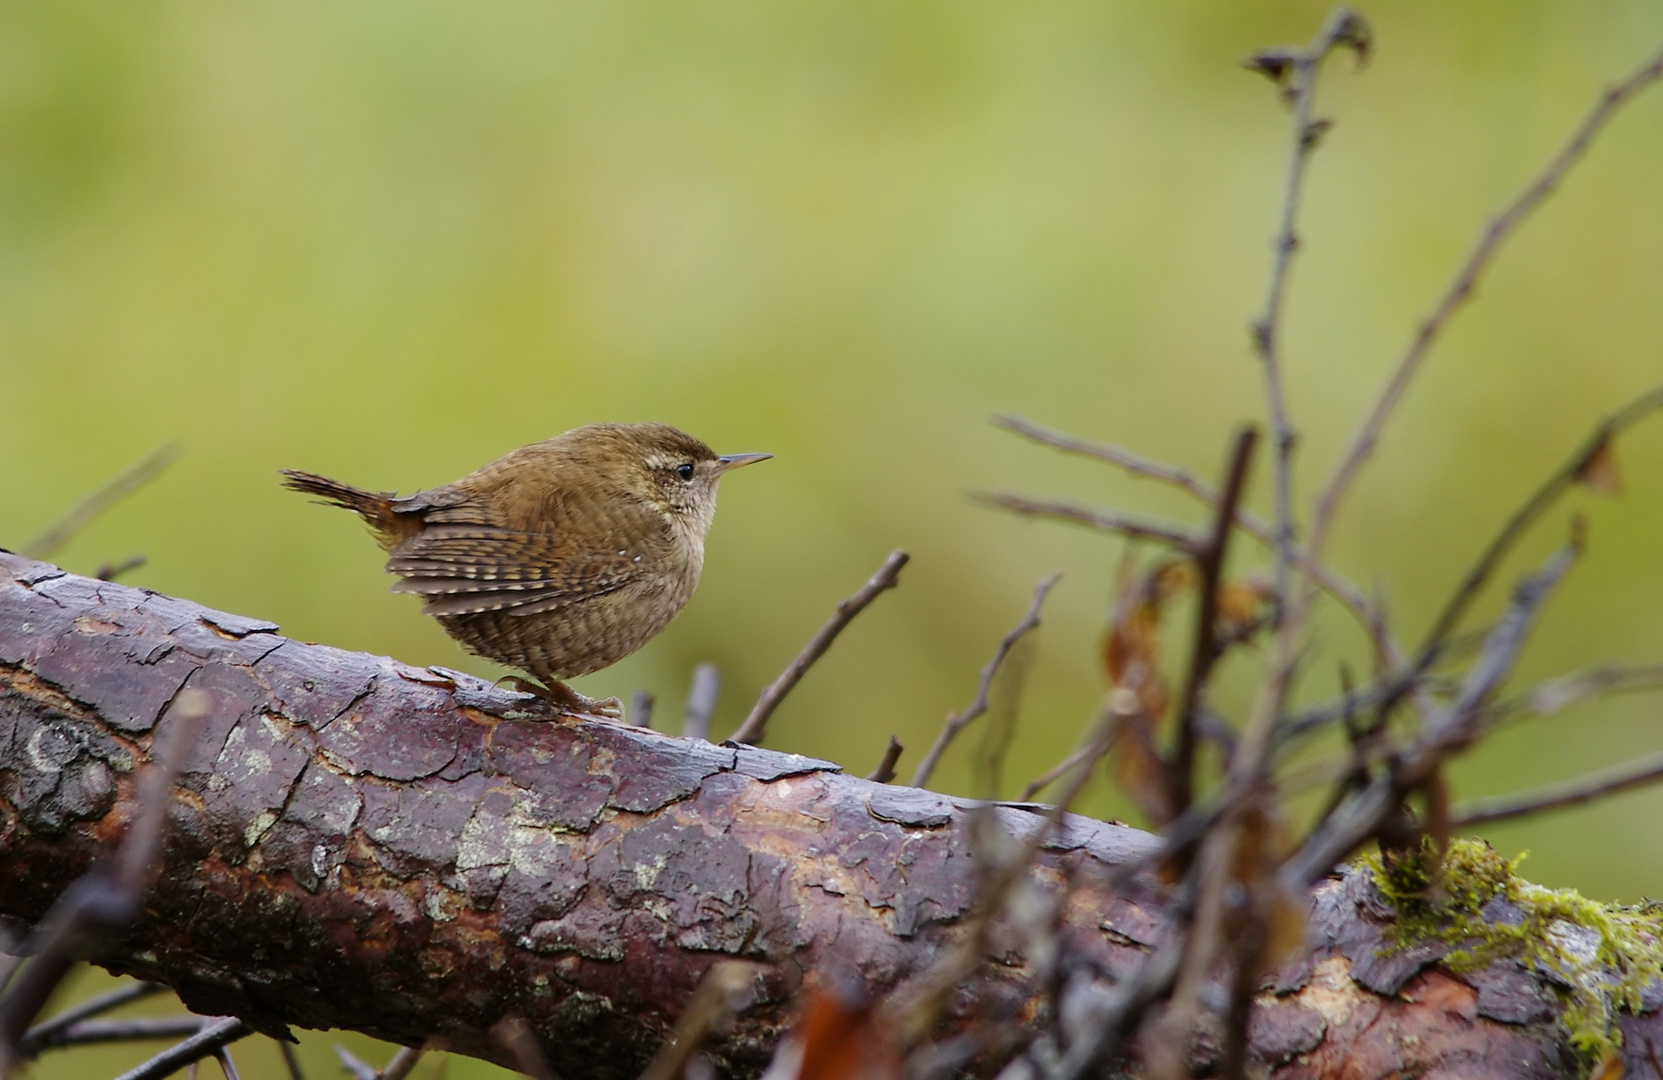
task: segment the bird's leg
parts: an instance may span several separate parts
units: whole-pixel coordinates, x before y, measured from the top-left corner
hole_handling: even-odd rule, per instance
[[[555,705],[565,715],[584,715],[622,721],[625,715],[624,705],[619,698],[597,699],[591,698],[578,692],[562,681],[550,679],[544,684],[517,676],[507,676],[500,680],[516,690],[534,695]]]

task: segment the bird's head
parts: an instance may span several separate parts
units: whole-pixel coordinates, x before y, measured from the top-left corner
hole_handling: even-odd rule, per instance
[[[573,440],[575,456],[588,457],[632,495],[681,521],[701,537],[713,521],[718,483],[725,472],[772,457],[767,453],[717,454],[706,443],[669,425],[658,423],[599,424],[577,429],[561,438]]]

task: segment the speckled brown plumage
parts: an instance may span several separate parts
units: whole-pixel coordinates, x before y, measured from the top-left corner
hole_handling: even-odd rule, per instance
[[[313,474],[284,470],[286,486],[355,511],[370,524],[388,555],[387,569],[401,578],[394,591],[416,594],[452,637],[477,654],[525,671],[547,683],[599,670],[634,652],[665,627],[689,600],[702,569],[704,537],[714,515],[717,485],[724,471],[768,457],[764,454],[719,456],[701,441],[665,424],[592,424],[516,450],[453,483],[405,497],[365,491]]]

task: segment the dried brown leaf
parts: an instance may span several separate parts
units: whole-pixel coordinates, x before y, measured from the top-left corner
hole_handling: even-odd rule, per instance
[[[794,1029],[781,1044],[763,1080],[899,1080],[903,1069],[899,1052],[870,1002],[853,994],[811,985],[805,990],[802,1017]]]
[[[1576,474],[1576,480],[1596,493],[1610,497],[1614,497],[1622,493],[1622,482],[1611,438],[1607,436],[1601,440],[1579,465]]]

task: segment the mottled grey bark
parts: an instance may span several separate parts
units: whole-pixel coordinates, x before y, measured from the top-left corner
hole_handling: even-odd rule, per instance
[[[206,694],[210,711],[175,792],[164,866],[137,922],[99,949],[100,964],[168,984],[197,1012],[240,1015],[262,1029],[345,1027],[411,1045],[437,1035],[459,1052],[505,1061],[489,1030],[507,1015],[529,1020],[561,1076],[633,1077],[657,1047],[706,970],[721,958],[754,962],[750,1007],[711,1045],[725,1076],[753,1075],[767,1059],[804,971],[855,973],[876,993],[929,968],[961,931],[976,881],[959,799],[847,777],[826,762],[749,747],[717,746],[620,725],[553,718],[541,702],[469,678],[281,638],[273,625],[0,554],[0,916],[31,922],[118,837],[153,736],[188,687]],[[1319,948],[1254,1020],[1255,1060],[1279,1075],[1383,1076],[1396,1071],[1547,1077],[1575,1071],[1560,1043],[1552,988],[1524,972],[1457,980],[1413,957],[1380,971],[1378,917],[1361,894],[1335,883],[1318,903]],[[1123,973],[1154,939],[1153,890],[1118,896],[1105,885],[1109,872],[1155,843],[1143,832],[1072,816],[1043,846],[1031,878],[1046,893],[1072,886],[1062,933],[1069,955]],[[1034,994],[1020,936],[1001,931],[990,962],[954,996],[954,1021],[1016,1013]],[[1655,1017],[1631,1023],[1630,1069],[1646,1063]],[[998,819],[1015,835],[1042,828],[1040,814],[1001,806]]]

